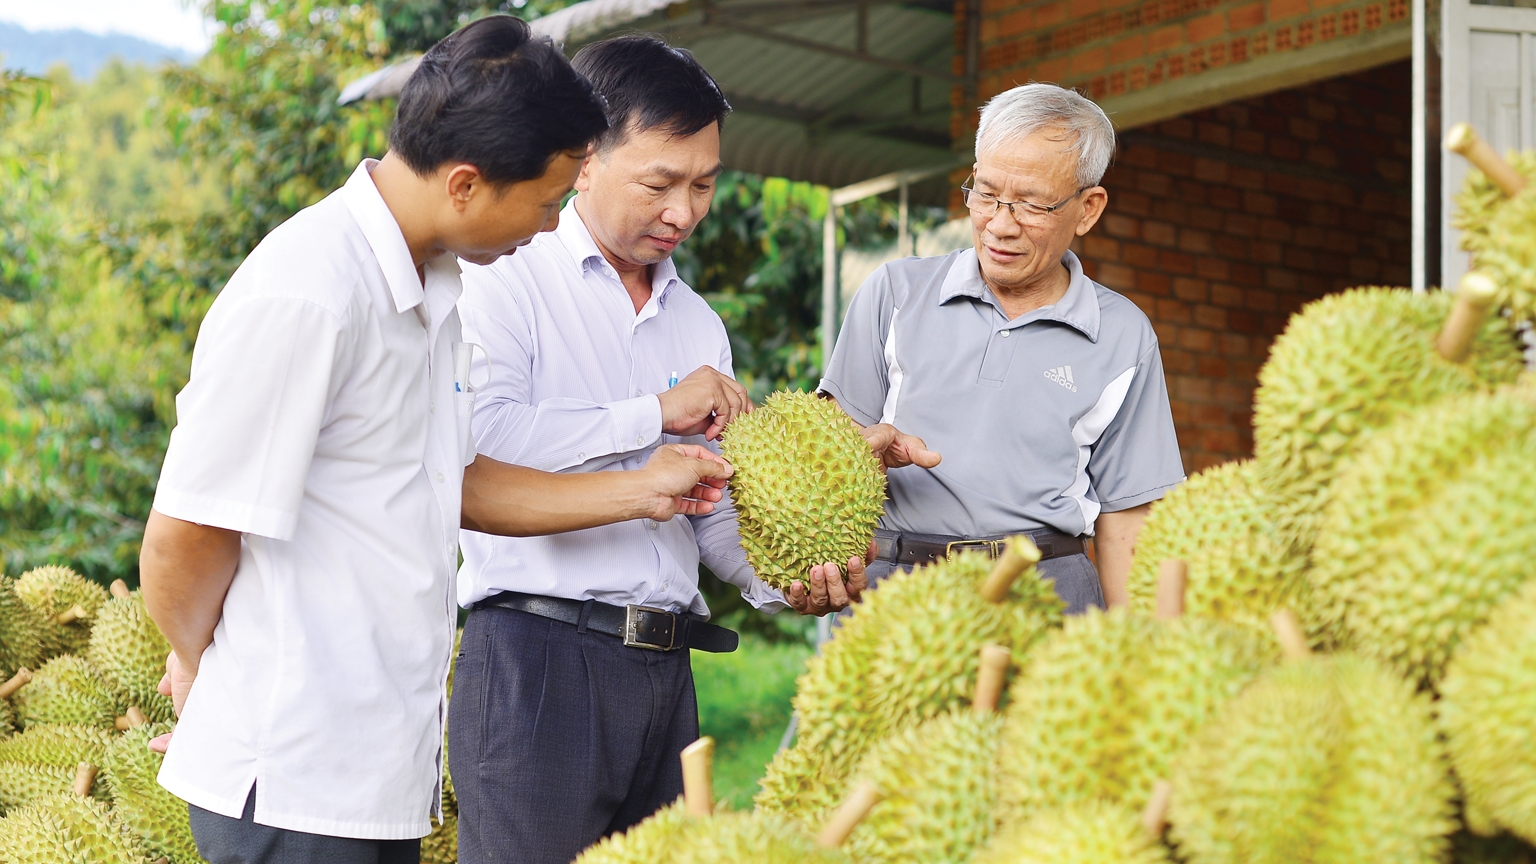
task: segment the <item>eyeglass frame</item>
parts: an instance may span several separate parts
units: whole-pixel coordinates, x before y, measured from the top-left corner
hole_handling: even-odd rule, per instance
[[[1006,207],[1012,219],[1020,224],[1024,223],[1013,209],[1014,205],[1024,207],[1026,213],[1040,217],[1049,217],[1087,190],[1094,188],[1097,184],[1083,186],[1066,198],[1054,205],[1043,205],[1028,201],[1007,202],[990,193],[978,192],[973,186],[962,183],[959,188],[962,192],[962,201],[972,213],[978,212],[969,206],[969,198],[973,195],[991,199],[995,204],[992,212],[985,217],[989,219],[994,218],[1000,210]],[[975,174],[973,173],[966,183],[974,184]]]

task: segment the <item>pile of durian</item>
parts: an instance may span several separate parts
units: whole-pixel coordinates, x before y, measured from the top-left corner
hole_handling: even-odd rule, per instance
[[[1065,619],[1028,540],[1015,539],[997,562],[969,552],[883,581],[846,619],[797,683],[798,738],[769,764],[753,813],[716,816],[681,803],[587,850],[577,864],[659,864],[664,861],[1138,864],[1536,862],[1536,378],[1525,370],[1519,332],[1536,316],[1536,154],[1492,163],[1484,146],[1462,198],[1461,224],[1477,268],[1454,293],[1366,287],[1323,298],[1300,310],[1274,344],[1255,399],[1255,458],[1204,470],[1154,506],[1134,551],[1129,608]],[[845,833],[817,845],[809,837],[869,801]]]

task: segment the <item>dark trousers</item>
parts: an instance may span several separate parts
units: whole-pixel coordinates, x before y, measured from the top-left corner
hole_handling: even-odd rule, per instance
[[[698,738],[698,715],[688,650],[661,652],[625,647],[618,638],[519,611],[492,607],[472,612],[466,621],[449,710],[450,769],[459,806],[459,864],[568,864],[579,852],[609,833],[624,830],[676,799],[682,792],[680,751]]]
[[[420,864],[420,840],[368,840],[337,837],[293,831],[256,824],[253,817],[256,791],[253,785],[240,819],[233,819],[189,804],[191,829],[200,855],[211,864]]]
[[[1066,614],[1081,614],[1091,607],[1102,609],[1106,607],[1101,584],[1095,567],[1085,554],[1080,553],[1042,561],[1036,566],[1042,577],[1051,580],[1058,596],[1067,604]],[[877,560],[867,568],[870,587],[877,585],[880,580],[896,571],[899,565],[885,560]],[[911,565],[900,565],[900,569],[911,571]]]

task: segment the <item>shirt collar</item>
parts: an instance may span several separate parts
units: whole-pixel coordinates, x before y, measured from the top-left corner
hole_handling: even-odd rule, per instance
[[[343,199],[373,252],[384,275],[397,312],[404,312],[421,304],[424,298],[422,281],[400,228],[371,178],[371,172],[380,163],[374,159],[364,159],[353,172],[342,189]],[[444,262],[435,260],[428,263],[434,270],[445,266]],[[456,269],[456,261],[451,264]]]
[[[559,224],[554,233],[556,237],[576,260],[579,268],[584,272],[594,269],[604,270],[618,279],[617,273],[604,256],[576,209],[574,196],[561,211]],[[653,297],[659,306],[664,306],[669,292],[673,285],[680,282],[674,260],[670,255],[654,267],[652,282]]]
[[[1030,312],[1015,321],[1020,325],[1041,320],[1058,321],[1079,330],[1092,342],[1098,342],[1101,314],[1094,283],[1084,275],[1080,259],[1069,249],[1063,256],[1062,263],[1069,269],[1069,284],[1066,292],[1057,303]],[[977,252],[972,248],[961,251],[947,273],[939,291],[939,303],[943,304],[958,297],[965,297],[997,305],[996,299],[981,277]]]

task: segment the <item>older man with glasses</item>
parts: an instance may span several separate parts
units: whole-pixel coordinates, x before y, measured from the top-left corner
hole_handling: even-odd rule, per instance
[[[1028,84],[994,97],[981,111],[973,176],[960,188],[972,222],[974,246],[942,257],[904,259],[884,265],[865,283],[853,301],[820,390],[862,425],[887,424],[902,430],[915,464],[889,470],[890,495],[876,540],[880,558],[869,569],[870,580],[971,547],[995,552],[998,538],[1027,532],[1044,553],[1040,567],[1072,612],[1124,603],[1133,544],[1149,507],[1184,478],[1156,336],[1147,317],[1130,301],[1089,279],[1068,246],[1093,228],[1106,208],[1109,193],[1099,184],[1114,150],[1114,127],[1098,106],[1078,93],[1047,84]],[[1085,555],[1083,537],[1095,537],[1097,570]]]

